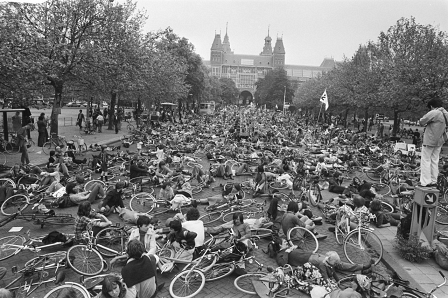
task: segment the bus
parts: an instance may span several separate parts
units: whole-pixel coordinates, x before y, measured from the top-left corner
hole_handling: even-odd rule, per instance
[[[199,109],[199,113],[205,115],[213,115],[215,111],[215,103],[216,102],[213,101],[209,102],[201,103]]]

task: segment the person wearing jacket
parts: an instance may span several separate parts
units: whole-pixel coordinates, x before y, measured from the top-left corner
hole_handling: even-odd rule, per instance
[[[181,247],[185,249],[176,258],[181,260],[190,261],[192,260],[195,246],[195,239],[198,235],[194,232],[189,231],[182,227],[182,223],[178,220],[173,220],[169,222],[170,234],[166,237],[171,244],[176,250],[180,251]]]
[[[118,207],[124,208],[124,205],[122,197],[123,189],[126,185],[124,181],[118,181],[115,186],[115,189],[113,189],[107,192],[106,196],[103,201],[99,204],[99,212],[103,213],[107,216],[111,214]]]
[[[134,155],[133,160],[131,163],[130,168],[130,179],[148,175],[148,168],[144,167],[141,160],[138,160],[138,156],[136,155]]]
[[[448,121],[448,113],[442,106],[443,103],[441,99],[436,98],[429,100],[427,107],[431,110],[420,119],[420,124],[425,126],[422,145],[421,158],[420,186],[427,187],[435,187],[437,183],[437,178],[439,173],[438,166],[441,148],[444,142],[443,135],[445,133],[446,125],[446,121]]]

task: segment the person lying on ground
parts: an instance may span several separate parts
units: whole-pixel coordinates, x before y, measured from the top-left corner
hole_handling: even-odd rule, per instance
[[[290,201],[287,208],[286,212],[283,216],[281,222],[283,234],[286,236],[289,230],[295,227],[300,227],[305,228],[310,231],[315,235],[318,240],[324,240],[328,235],[318,234],[315,230],[315,223],[311,219],[306,216],[299,213],[299,207],[298,203],[294,201]],[[295,235],[291,235],[291,239],[297,236]]]
[[[381,202],[380,200],[376,199],[374,199],[370,204],[370,211],[376,218],[374,219],[374,223],[377,228],[381,228],[391,226],[397,226],[400,222],[400,214],[396,213],[385,212],[382,207]]]
[[[83,191],[83,189],[78,186],[76,182],[71,182],[67,184],[66,189],[66,194],[69,195],[70,200],[75,204],[79,205],[81,202],[88,201],[93,204],[96,200],[103,199],[105,194],[102,184],[97,183],[99,184],[94,185],[91,189],[87,191]]]

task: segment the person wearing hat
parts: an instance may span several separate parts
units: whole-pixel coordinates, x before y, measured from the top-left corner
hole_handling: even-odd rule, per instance
[[[119,207],[124,208],[123,198],[122,200],[123,189],[125,188],[126,184],[124,181],[119,181],[115,184],[115,188],[109,191],[104,199],[99,205],[99,212],[103,213],[107,216],[111,214],[112,212],[117,211],[116,208]]]

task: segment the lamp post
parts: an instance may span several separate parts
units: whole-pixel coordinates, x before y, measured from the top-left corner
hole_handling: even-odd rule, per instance
[[[286,86],[284,86],[284,94],[283,109],[283,114],[285,114],[285,106],[286,92]]]

